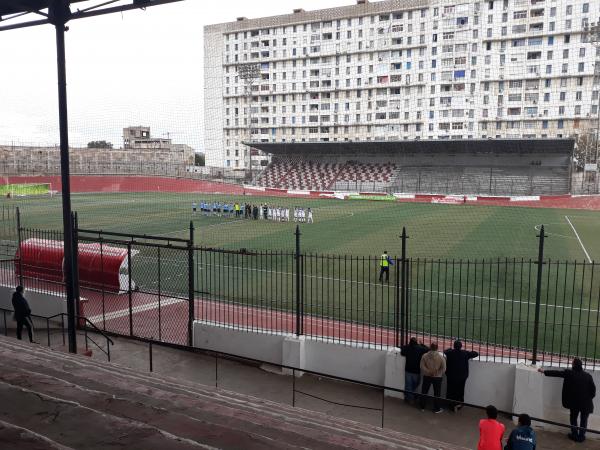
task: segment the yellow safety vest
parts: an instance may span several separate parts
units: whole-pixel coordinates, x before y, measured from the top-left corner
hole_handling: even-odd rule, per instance
[[[380,263],[381,267],[389,267],[388,255],[382,255],[381,257],[381,261]]]

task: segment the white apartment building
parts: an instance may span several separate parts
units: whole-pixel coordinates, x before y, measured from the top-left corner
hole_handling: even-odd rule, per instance
[[[234,22],[205,26],[205,146],[208,165],[242,168],[249,165],[248,148],[243,142],[284,142],[499,138],[558,138],[586,132],[596,125],[599,99],[598,85],[594,83],[594,66],[600,54],[583,32],[585,25],[597,22],[600,16],[600,0],[390,0],[374,2],[359,0],[355,5],[312,11],[296,10],[291,14],[255,19],[239,18]],[[240,64],[258,64],[259,74],[248,91],[239,74]],[[253,156],[253,166],[261,165],[261,159]]]

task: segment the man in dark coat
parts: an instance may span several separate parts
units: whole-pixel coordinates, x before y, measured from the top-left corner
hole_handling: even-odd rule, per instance
[[[453,345],[454,349],[447,349],[444,353],[446,357],[447,395],[447,399],[452,401],[448,403],[450,408],[455,411],[463,407],[462,405],[455,402],[464,402],[464,394],[466,382],[469,375],[469,360],[478,357],[478,353],[474,351],[468,351],[462,350],[462,341],[456,340]]]
[[[410,340],[408,345],[401,346],[401,355],[406,357],[405,366],[405,383],[404,388],[405,392],[404,397],[405,401],[410,403],[415,397],[411,392],[417,392],[417,389],[420,383],[420,362],[423,355],[428,352],[428,348],[424,344],[419,344],[416,338],[412,337]]]
[[[12,298],[12,302],[14,313],[14,318],[17,323],[17,339],[22,340],[22,331],[24,325],[27,329],[30,342],[33,342],[33,324],[31,320],[31,310],[23,294],[25,289],[21,286],[17,286],[16,290],[13,294]]]
[[[572,364],[572,369],[558,370],[546,370],[540,367],[539,371],[545,375],[551,377],[559,377],[564,379],[562,390],[562,406],[570,410],[570,415],[571,433],[568,435],[569,439],[582,443],[585,439],[585,432],[589,415],[594,412],[593,399],[596,393],[596,389],[595,384],[591,375],[583,370],[582,360],[575,358]],[[577,425],[578,416],[580,416],[580,421],[579,428]]]

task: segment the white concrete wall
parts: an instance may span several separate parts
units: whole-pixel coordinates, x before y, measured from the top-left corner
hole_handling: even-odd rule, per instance
[[[283,344],[286,337],[285,335],[245,331],[222,327],[201,322],[195,320],[193,330],[193,340],[194,346],[261,360],[271,362],[275,364],[282,364]]]
[[[304,345],[305,353],[304,357],[305,361],[305,366],[301,368],[323,373],[362,381],[382,385],[385,381],[385,374],[386,352],[381,350],[358,348],[336,344],[317,341],[307,339]]]
[[[291,335],[280,335],[227,328],[215,324],[196,321],[194,325],[194,346],[220,351],[298,368],[399,389],[404,388],[404,374],[405,360],[397,349],[381,350],[329,343]],[[568,423],[568,413],[562,408],[561,401],[562,380],[546,377],[537,372],[537,368],[520,364],[497,363],[475,360],[470,362],[470,376],[466,385],[465,402],[482,406],[492,404],[502,410],[527,413],[536,417]],[[596,414],[590,416],[590,428],[600,429],[600,396],[594,400]],[[600,373],[592,372],[596,384],[600,391]],[[388,390],[385,395],[399,397],[403,395]],[[445,395],[445,380],[441,392]]]
[[[485,406],[491,404],[495,405],[499,409],[507,411],[512,410],[513,405],[515,372],[516,366],[512,364],[506,364],[481,361],[471,361],[469,370],[470,375],[467,381],[465,392],[465,402]]]
[[[39,292],[35,290],[25,290],[25,296],[30,306],[33,315],[39,316],[48,317],[61,313],[67,313],[66,297],[53,294],[47,294]],[[0,308],[8,309],[12,310],[12,295],[14,291],[13,287],[0,286]]]

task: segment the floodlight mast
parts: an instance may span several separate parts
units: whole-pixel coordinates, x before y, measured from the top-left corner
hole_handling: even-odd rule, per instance
[[[597,167],[598,163],[600,136],[600,53],[600,17],[597,22],[591,24],[587,23],[584,28],[584,35],[595,49],[595,59],[594,70],[593,85],[597,87],[598,92],[597,119],[595,138],[595,162]]]
[[[254,83],[260,76],[260,65],[257,63],[247,63],[245,64],[241,64],[237,66],[237,71],[239,76],[244,82],[248,112],[247,116],[248,122],[248,142],[251,144],[252,138],[252,87]],[[252,148],[250,144],[248,145],[249,157],[250,181],[251,183],[253,180]]]
[[[67,300],[68,346],[69,352],[76,353],[77,349],[76,327],[78,311],[78,277],[73,275],[78,273],[76,254],[74,250],[73,228],[74,220],[71,207],[68,129],[68,114],[67,101],[65,41],[64,34],[67,29],[66,24],[71,20],[102,15],[134,9],[141,9],[157,5],[177,2],[182,0],[133,0],[128,4],[104,8],[102,7],[115,2],[107,1],[74,13],[70,9],[71,0],[50,0],[46,2],[40,2],[40,9],[49,9],[47,14],[24,6],[21,11],[3,20],[10,20],[30,12],[34,12],[47,18],[44,19],[0,26],[0,31],[29,27],[46,24],[53,24],[56,32],[58,90],[61,177],[61,182],[64,238],[64,277]]]

